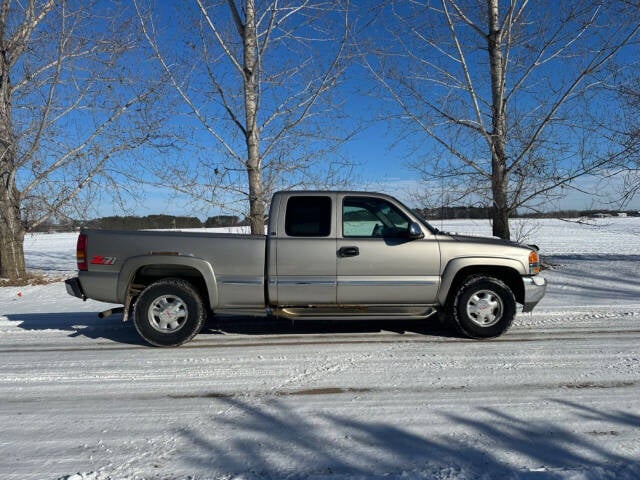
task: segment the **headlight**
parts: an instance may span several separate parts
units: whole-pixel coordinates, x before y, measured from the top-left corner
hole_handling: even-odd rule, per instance
[[[539,273],[540,271],[540,261],[538,253],[535,251],[531,251],[529,255],[529,274],[531,275],[535,275]]]

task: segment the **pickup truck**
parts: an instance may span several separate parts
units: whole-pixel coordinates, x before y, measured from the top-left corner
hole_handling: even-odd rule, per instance
[[[125,321],[131,316],[139,335],[150,344],[157,346],[176,346],[191,340],[200,330],[208,315],[217,311],[255,311],[259,307],[268,315],[293,319],[371,320],[426,319],[439,313],[452,320],[462,334],[472,338],[497,337],[508,329],[516,314],[517,304],[521,304],[524,312],[531,311],[544,295],[546,283],[541,275],[538,248],[498,239],[455,235],[439,231],[393,197],[379,193],[332,191],[282,191],[273,195],[266,235],[248,235],[170,231],[132,231],[82,230],[78,238],[77,249],[78,276],[65,281],[68,293],[77,297],[121,304]]]

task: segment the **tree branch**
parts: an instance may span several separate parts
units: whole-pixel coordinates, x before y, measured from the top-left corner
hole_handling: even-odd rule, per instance
[[[605,51],[605,48],[600,49],[594,56],[588,64],[580,73],[563,93],[556,101],[545,117],[538,125],[530,139],[520,153],[514,160],[512,164],[508,169],[509,171],[518,165],[529,152],[543,131],[547,126],[560,108],[587,76],[593,73],[605,64],[619,52],[636,34],[640,29],[640,24],[637,24],[624,38],[624,39],[613,48],[602,58],[598,57]]]
[[[238,33],[241,38],[244,38],[245,34],[245,26],[242,20],[235,2],[235,0],[227,0],[232,16],[235,25],[237,29]],[[198,3],[202,11],[202,5],[199,1]]]
[[[246,73],[240,62],[235,57],[218,31],[211,19],[206,9],[201,0],[196,0],[201,12],[217,41],[233,65],[246,81],[247,77]],[[231,9],[235,8],[233,0],[229,0],[229,4]],[[240,34],[241,38],[244,38],[244,24]]]
[[[464,73],[465,81],[467,85],[467,89],[472,101],[478,125],[482,132],[486,142],[489,147],[492,147],[493,143],[491,138],[484,125],[483,119],[478,102],[478,97],[473,84],[465,57],[456,32],[450,15],[446,7],[446,3],[450,0],[442,0],[443,9],[449,30],[457,51],[459,61]],[[485,34],[482,35],[486,38]]]
[[[241,156],[237,154],[233,148],[229,145],[221,135],[210,126],[205,117],[196,106],[187,93],[177,81],[171,69],[160,52],[157,44],[150,34],[142,14],[139,9],[138,0],[134,0],[135,7],[143,30],[143,34],[154,52],[155,56],[160,63],[163,69],[168,76],[171,84],[183,100],[189,107],[193,113],[203,126],[234,159],[242,161]]]
[[[137,95],[120,107],[107,119],[95,128],[91,134],[85,138],[85,140],[64,154],[45,169],[26,186],[22,191],[22,196],[28,196],[31,191],[44,179],[48,177],[51,173],[65,165],[69,160],[76,157],[83,150],[110,125],[116,121],[121,116],[134,104],[143,100],[146,95],[142,96]]]
[[[323,93],[329,88],[330,84],[334,83],[337,77],[334,73],[342,57],[347,40],[349,29],[349,4],[347,0],[347,5],[344,17],[344,27],[343,36],[340,45],[332,62],[325,73],[317,88],[306,101],[302,110],[296,119],[288,123],[275,135],[270,143],[263,151],[263,156],[267,156],[277,141],[288,131],[294,128],[304,120],[322,93]]]
[[[450,153],[477,172],[477,173],[486,178],[490,178],[490,173],[485,171],[475,162],[467,157],[448,142],[447,142],[430,127],[421,120],[407,105],[404,100],[373,67],[363,54],[360,52],[363,61],[366,67],[380,84],[385,88],[407,116],[412,120],[433,139]]]
[[[35,0],[29,0],[25,15],[25,19],[9,41],[6,47],[8,64],[12,66],[22,54],[29,44],[29,40],[34,30],[55,5],[55,0],[48,0],[42,7],[39,13],[35,15]]]

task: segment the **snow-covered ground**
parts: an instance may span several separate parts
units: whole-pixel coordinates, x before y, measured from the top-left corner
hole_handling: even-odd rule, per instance
[[[294,324],[255,317],[224,316],[211,320],[193,342],[174,350],[142,346],[131,324],[123,324],[118,317],[98,319],[95,314],[109,306],[68,297],[61,282],[43,286],[0,288],[0,478],[7,479],[305,479],[321,480],[366,479],[640,479],[640,218],[610,218],[588,225],[554,220],[530,221],[518,231],[531,231],[527,242],[536,243],[552,268],[544,273],[550,283],[547,296],[532,314],[520,314],[509,333],[492,341],[468,341],[431,322],[341,323],[311,322]],[[26,245],[28,268],[56,277],[74,274],[75,234],[28,235]],[[487,222],[449,221],[435,224],[440,229],[463,233],[489,234]]]

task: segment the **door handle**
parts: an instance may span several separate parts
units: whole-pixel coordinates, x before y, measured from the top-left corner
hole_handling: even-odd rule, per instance
[[[359,248],[355,246],[349,246],[347,247],[341,247],[338,251],[338,256],[342,258],[358,256],[359,254]]]

